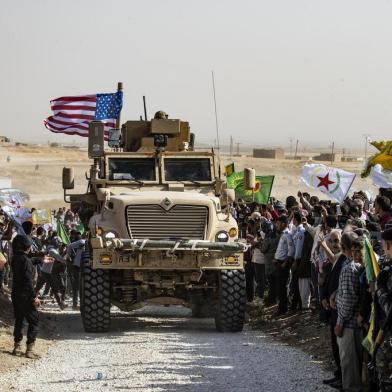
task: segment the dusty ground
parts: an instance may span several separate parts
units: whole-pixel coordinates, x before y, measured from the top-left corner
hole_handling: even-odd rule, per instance
[[[55,314],[57,326],[56,339],[45,357],[21,369],[0,375],[0,390],[31,391],[110,391],[123,390],[146,391],[259,391],[270,392],[278,390],[284,392],[330,391],[321,384],[321,379],[328,376],[314,358],[288,345],[274,341],[263,331],[253,331],[247,327],[243,333],[225,334],[216,332],[213,319],[193,319],[189,317],[189,310],[178,306],[168,308],[149,306],[128,315],[118,311],[114,313],[111,332],[106,334],[87,334],[83,332],[79,314],[71,311]],[[47,313],[54,312],[48,306]]]
[[[10,177],[12,180],[12,186],[23,190],[29,194],[31,198],[29,205],[38,208],[54,208],[64,206],[62,186],[62,168],[65,166],[74,168],[75,176],[76,192],[85,192],[87,185],[85,178],[85,174],[89,167],[89,164],[86,151],[81,151],[77,149],[53,148],[46,146],[35,146],[33,147],[4,147],[0,148],[0,177]],[[9,155],[11,162],[6,162]]]
[[[279,318],[272,317],[277,309],[277,305],[261,309],[253,306],[249,306],[248,310],[250,317],[250,325],[252,329],[262,331],[267,335],[285,344],[296,347],[309,354],[315,362],[320,364],[324,369],[333,371],[334,369],[330,344],[330,338],[329,329],[326,324],[319,321],[319,316],[317,310],[311,310],[299,312],[290,312],[286,315]]]

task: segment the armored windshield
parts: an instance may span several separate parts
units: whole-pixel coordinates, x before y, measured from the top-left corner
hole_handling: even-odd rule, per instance
[[[109,158],[108,162],[109,164],[109,180],[123,180],[146,181],[156,181],[155,160],[154,158]]]
[[[164,158],[165,181],[170,181],[212,181],[211,172],[211,164],[209,158]]]

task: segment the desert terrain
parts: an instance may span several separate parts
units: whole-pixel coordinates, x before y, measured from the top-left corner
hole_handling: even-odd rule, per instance
[[[87,185],[85,174],[89,169],[90,162],[88,158],[86,149],[42,146],[0,146],[0,177],[10,177],[12,181],[12,186],[21,189],[30,194],[31,199],[29,206],[39,208],[54,208],[65,205],[63,200],[62,181],[62,168],[66,166],[74,168],[75,176],[75,192],[85,192]],[[228,154],[221,154],[222,170],[226,164],[234,162],[236,171],[242,170],[246,167],[252,167],[256,169],[257,175],[276,175],[271,196],[283,200],[289,195],[296,195],[298,190],[305,191],[327,198],[325,195],[309,188],[299,180],[302,167],[307,161],[284,159],[269,159],[255,158],[248,156],[235,156],[231,159]],[[358,174],[350,191],[367,190],[373,195],[377,195],[377,188],[372,185],[371,179],[361,179],[360,174],[363,162],[334,162],[334,166]],[[331,162],[321,162],[329,166]],[[6,157],[11,157],[8,163]]]

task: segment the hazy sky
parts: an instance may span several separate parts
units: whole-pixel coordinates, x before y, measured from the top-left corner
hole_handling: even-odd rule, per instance
[[[149,116],[161,108],[173,117],[188,120],[199,141],[206,142],[214,139],[215,129],[211,76],[211,69],[215,71],[221,142],[227,144],[231,134],[236,141],[261,146],[265,143],[288,145],[288,137],[299,138],[301,143],[330,143],[333,139],[338,147],[363,146],[363,133],[370,133],[374,139],[392,139],[392,1],[330,0],[209,1],[197,0],[114,0],[110,1],[0,0],[0,82],[1,133],[16,140],[65,141],[79,140],[77,136],[57,136],[44,128],[42,121],[50,113],[49,100],[60,96],[115,91],[118,81],[124,82],[124,104],[122,119],[137,119],[142,112],[142,96],[146,94]]]

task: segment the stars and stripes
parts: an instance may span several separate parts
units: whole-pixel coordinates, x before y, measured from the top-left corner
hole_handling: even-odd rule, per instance
[[[122,108],[123,93],[120,91],[116,93],[88,95],[65,97],[58,98],[51,101],[51,108],[54,114],[43,121],[46,128],[55,133],[64,133],[72,135],[88,136],[89,123],[92,121],[102,121],[105,125],[105,132],[112,128],[115,128],[116,121]]]

